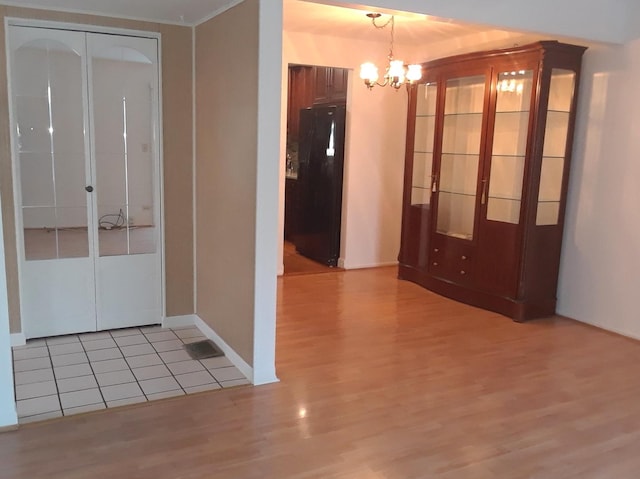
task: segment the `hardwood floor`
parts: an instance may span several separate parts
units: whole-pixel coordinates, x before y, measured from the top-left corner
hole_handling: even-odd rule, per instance
[[[640,359],[640,343],[561,318],[518,324],[504,317],[446,300],[413,284],[395,280],[395,268],[285,277],[279,280],[277,366],[280,383],[251,388],[238,388],[55,420],[0,435],[0,478],[218,478],[233,479],[256,478],[439,478],[450,479],[577,478],[636,478],[640,469],[640,377],[634,369]]]
[[[344,271],[344,268],[330,267],[305,257],[298,253],[294,244],[288,241],[284,241],[283,255],[284,275],[310,274],[325,273],[329,272]]]

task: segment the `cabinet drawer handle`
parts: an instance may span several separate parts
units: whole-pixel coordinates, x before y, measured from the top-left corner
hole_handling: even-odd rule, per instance
[[[467,273],[463,270],[461,270],[460,273],[461,275],[465,275]]]
[[[440,251],[439,250],[438,248],[434,248],[434,252],[436,253]]]
[[[438,263],[437,262],[433,262],[433,266],[438,266]]]
[[[467,256],[463,255],[461,257],[462,260],[467,260]]]

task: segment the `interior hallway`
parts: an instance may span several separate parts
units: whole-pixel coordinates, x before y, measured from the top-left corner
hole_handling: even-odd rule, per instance
[[[326,265],[310,259],[303,256],[297,252],[296,247],[292,242],[284,241],[283,250],[283,257],[284,273],[285,275],[308,274],[323,273],[340,271],[344,271],[344,268],[330,267]]]
[[[640,360],[640,343],[561,318],[518,324],[504,317],[441,298],[413,284],[396,280],[394,267],[340,273],[279,278],[278,305],[277,372],[281,382],[253,388],[239,388],[204,393],[70,417],[22,427],[19,431],[0,434],[0,475],[4,478],[114,478],[313,478],[547,478],[636,478],[640,463],[636,448],[640,437],[640,378],[632,366]]]

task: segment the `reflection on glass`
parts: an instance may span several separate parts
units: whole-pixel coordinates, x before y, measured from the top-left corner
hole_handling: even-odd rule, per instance
[[[533,70],[519,70],[499,73],[498,78],[496,98],[496,111],[492,149],[491,168],[489,177],[487,207],[487,219],[515,224],[519,224],[525,159],[528,135],[529,115],[533,82]]]
[[[431,196],[432,168],[434,140],[436,105],[437,83],[420,84],[417,89],[414,150],[412,179],[411,200],[411,205],[429,205]]]
[[[443,131],[438,198],[438,209],[436,230],[440,233],[459,238],[471,240],[473,236],[476,200],[477,183],[485,86],[485,76],[476,76],[447,80],[445,99],[445,111]]]
[[[457,194],[440,191],[438,202],[438,215],[437,232],[450,236],[463,239],[471,240],[473,236],[473,232],[475,207],[475,196]]]
[[[93,97],[95,116],[95,141],[99,235],[99,255],[104,256],[152,253],[156,251],[156,226],[154,221],[153,176],[153,90],[155,67],[143,54],[129,48],[113,47],[98,53],[92,59]]]
[[[442,149],[443,153],[472,154],[479,152],[479,148],[481,136],[482,118],[482,114],[455,114],[445,115],[442,143]]]
[[[430,203],[432,170],[432,153],[428,153],[414,152],[413,159],[413,174],[411,196],[411,205],[427,205]]]
[[[487,219],[515,224],[519,224],[523,180],[524,172],[524,157],[514,156],[493,156],[491,162],[491,168],[487,209]]]
[[[561,69],[552,69],[544,142],[536,221],[536,225],[554,225],[558,224],[563,177],[566,155],[567,140],[571,106],[573,99],[575,80],[575,72]]]
[[[442,154],[441,158],[440,179],[440,191],[463,195],[475,196],[477,183],[478,165],[477,157],[474,155],[462,155]]]
[[[66,258],[85,257],[89,255],[87,196],[85,190],[85,158],[82,60],[79,55],[67,46],[57,41],[41,39],[25,44],[15,51],[12,69],[12,97],[15,110],[18,150],[25,257],[26,261]]]
[[[566,144],[569,122],[569,112],[552,111],[548,111],[545,133],[545,138],[543,150],[543,156],[554,157],[564,157],[565,155]]]
[[[22,212],[24,228],[24,234],[25,256],[27,260],[41,260],[61,258],[68,258],[87,257],[89,253],[88,230],[86,224],[87,212],[85,208],[23,207]],[[76,226],[83,223],[84,221],[84,226]]]
[[[446,90],[445,115],[454,114],[462,114],[473,113],[482,114],[485,94],[485,78],[483,74],[478,76],[457,78],[448,80]]]

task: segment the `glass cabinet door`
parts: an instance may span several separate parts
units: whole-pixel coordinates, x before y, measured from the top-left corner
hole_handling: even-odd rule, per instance
[[[449,79],[446,84],[445,105],[439,175],[436,232],[449,236],[469,240],[473,239],[478,173],[480,156],[483,110],[485,91],[485,75]]]
[[[487,219],[490,220],[516,224],[520,223],[520,216],[526,151],[529,125],[530,108],[533,82],[533,71],[529,70],[499,72],[496,89],[496,106],[490,172],[488,182],[488,199],[484,190],[487,185],[483,185],[482,203],[487,203]]]
[[[536,225],[556,225],[559,220],[559,214],[567,145],[569,123],[575,85],[575,78],[576,74],[573,70],[552,69],[543,151],[536,220]]]
[[[432,183],[432,169],[435,126],[437,83],[428,83],[418,85],[417,92],[413,162],[411,193],[411,206],[428,206],[430,203]]]

